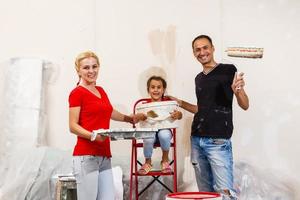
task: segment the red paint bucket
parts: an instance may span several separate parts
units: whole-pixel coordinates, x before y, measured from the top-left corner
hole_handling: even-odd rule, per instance
[[[177,193],[173,193],[169,194],[166,196],[166,200],[176,200],[180,199],[195,200],[222,200],[222,196],[220,194],[211,192],[181,192]]]

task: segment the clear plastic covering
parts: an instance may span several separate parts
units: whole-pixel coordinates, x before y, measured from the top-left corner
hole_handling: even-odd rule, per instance
[[[245,162],[236,162],[235,167],[235,185],[240,200],[295,200],[295,192],[288,182],[284,181],[280,175],[273,172],[269,170],[264,172],[253,166]]]
[[[44,121],[45,117],[44,106],[45,87],[47,74],[46,72],[47,66],[43,60],[34,58],[13,58],[7,62],[0,64],[1,69],[0,80],[0,93],[1,97],[0,114],[1,141],[0,146],[0,154],[8,153],[12,150],[19,148],[23,149],[27,147],[39,146],[45,144],[45,130]]]
[[[18,152],[14,151],[3,163],[1,161],[0,172],[1,177],[0,182],[0,200],[18,200],[22,199],[33,200],[50,200],[55,198],[55,188],[56,180],[52,178],[57,174],[65,174],[71,172],[71,153],[47,147],[31,147]]]
[[[0,185],[0,200],[7,200],[34,199],[50,199],[54,192],[51,192],[50,182],[52,174],[70,172],[71,160],[70,153],[64,152],[46,147],[41,147],[46,143],[45,138],[45,113],[44,105],[46,84],[51,80],[50,68],[49,62],[36,58],[14,58],[0,64],[0,94],[1,98],[0,111]]]

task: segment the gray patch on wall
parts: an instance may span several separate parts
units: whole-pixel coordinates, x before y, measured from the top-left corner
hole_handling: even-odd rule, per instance
[[[172,25],[169,25],[166,31],[163,31],[159,29],[154,30],[150,31],[148,37],[151,47],[153,55],[158,56],[161,60],[160,59],[162,65],[170,64],[175,62],[176,48],[176,27]]]
[[[172,81],[175,79],[174,72],[176,57],[176,27],[172,25],[167,27],[166,32],[160,29],[156,29],[149,32],[148,37],[152,52],[153,55],[157,58],[159,62],[159,66],[151,66],[146,70],[140,74],[139,83],[139,90],[142,97],[147,97],[148,95],[146,85],[148,78],[154,75],[160,76],[166,80],[168,84],[167,91],[172,91]]]

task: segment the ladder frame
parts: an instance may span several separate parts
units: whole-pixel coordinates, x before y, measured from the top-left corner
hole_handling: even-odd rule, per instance
[[[135,199],[138,200],[139,196],[144,192],[156,181],[159,183],[167,190],[171,193],[177,192],[177,166],[176,145],[176,128],[172,128],[171,130],[173,135],[173,137],[170,148],[173,148],[172,155],[172,159],[169,164],[171,165],[173,169],[172,172],[168,173],[163,173],[159,170],[160,171],[151,171],[147,174],[146,175],[142,175],[138,173],[138,166],[142,166],[142,163],[137,159],[138,155],[137,149],[143,147],[143,143],[141,142],[137,142],[137,140],[136,139],[132,139],[131,159],[130,176],[130,200],[134,199],[133,198],[133,190],[135,191]],[[152,176],[153,180],[150,182],[139,192],[138,181],[138,177]],[[159,180],[160,175],[161,176],[173,176],[173,188],[169,187]],[[141,103],[145,102],[149,102],[151,100],[148,98],[143,98],[145,99],[140,99],[134,103],[133,112],[135,115],[136,111],[136,106]],[[160,147],[160,144],[155,143],[153,147]],[[135,124],[133,126],[135,129]],[[133,184],[135,186],[133,189]]]

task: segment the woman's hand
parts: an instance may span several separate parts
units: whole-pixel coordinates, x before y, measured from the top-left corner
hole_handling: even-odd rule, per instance
[[[95,140],[97,141],[101,141],[102,142],[108,138],[108,136],[97,135]]]
[[[133,117],[133,121],[134,123],[138,123],[140,121],[144,121],[148,118],[147,117],[144,113],[139,113],[132,115]]]

